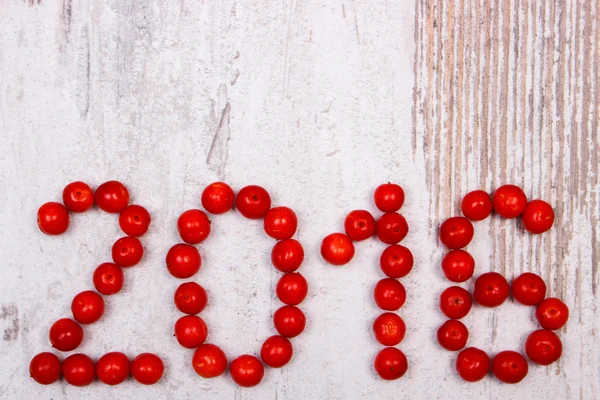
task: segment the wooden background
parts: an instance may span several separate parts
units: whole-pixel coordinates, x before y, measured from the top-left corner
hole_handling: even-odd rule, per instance
[[[160,0],[136,1],[0,0],[0,258],[1,398],[167,398],[318,399],[384,398],[499,399],[563,398],[600,399],[598,264],[600,249],[599,83],[600,1],[457,0],[449,1],[292,0],[288,2]],[[276,203],[295,208],[301,224],[297,236],[307,249],[303,272],[310,284],[310,294],[303,306],[309,322],[305,333],[294,341],[295,359],[282,370],[268,370],[260,387],[241,390],[227,376],[208,381],[196,377],[189,364],[190,354],[172,339],[172,325],[178,315],[170,299],[178,283],[164,270],[164,254],[177,239],[174,222],[181,211],[196,206],[203,186],[215,180],[226,180],[236,188],[253,183],[268,187]],[[438,267],[444,251],[437,240],[439,222],[459,212],[459,200],[470,189],[492,190],[506,182],[521,185],[529,197],[545,199],[555,206],[557,219],[550,233],[534,237],[524,233],[518,222],[495,218],[476,224],[476,238],[468,248],[477,261],[477,274],[490,270],[503,272],[509,280],[523,271],[534,271],[546,278],[550,295],[562,298],[571,307],[571,320],[559,334],[566,349],[560,361],[549,367],[531,366],[528,378],[517,386],[504,385],[490,377],[472,385],[460,381],[454,370],[454,356],[437,346],[434,332],[444,319],[437,306],[438,295],[448,284]],[[128,271],[123,292],[109,299],[103,320],[86,329],[86,339],[80,350],[97,358],[106,351],[157,352],[166,361],[166,378],[151,388],[129,382],[111,389],[97,382],[82,390],[62,383],[43,388],[29,380],[26,367],[34,354],[48,349],[47,329],[58,316],[68,316],[72,295],[89,287],[92,268],[104,260],[119,232],[111,216],[92,213],[74,218],[70,230],[61,238],[44,237],[35,226],[35,210],[44,202],[58,199],[64,183],[80,179],[95,186],[108,179],[120,179],[128,185],[135,201],[151,210],[154,225],[143,239],[147,252],[141,265]],[[344,214],[355,208],[374,209],[370,198],[376,185],[389,180],[401,183],[408,195],[403,211],[412,229],[405,242],[415,253],[416,269],[404,280],[409,300],[400,312],[409,329],[401,348],[409,357],[410,371],[398,382],[381,382],[370,365],[379,348],[369,328],[379,312],[370,295],[381,275],[376,264],[383,245],[372,240],[358,245],[355,261],[343,268],[334,268],[321,261],[318,251],[322,236],[342,228]],[[272,290],[279,275],[269,265],[268,249],[272,244],[257,225],[229,215],[215,220],[211,242],[202,246],[203,268],[197,279],[209,291],[209,307],[202,314],[210,329],[210,340],[222,346],[229,356],[258,351],[263,339],[273,333],[271,314],[280,306]],[[495,311],[476,307],[465,320],[471,331],[470,344],[494,353],[506,349],[521,350],[528,333],[537,327],[531,310],[510,302]]]

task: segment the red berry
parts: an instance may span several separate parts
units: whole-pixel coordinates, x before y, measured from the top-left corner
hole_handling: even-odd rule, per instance
[[[407,275],[412,270],[414,263],[414,259],[410,250],[402,245],[395,244],[386,248],[382,253],[380,259],[380,268],[384,274],[391,278],[401,278]]]
[[[83,330],[79,324],[73,320],[68,318],[64,318],[56,321],[51,327],[49,333],[49,338],[53,347],[61,351],[71,351],[78,347],[83,340],[84,333]]]
[[[206,239],[210,233],[211,227],[211,223],[207,216],[203,211],[195,209],[185,211],[181,214],[177,222],[178,231],[183,241],[189,244],[196,244],[200,243]]]
[[[304,257],[304,251],[302,246],[296,239],[287,239],[276,242],[271,253],[271,260],[276,269],[285,273],[295,272],[302,264]]]
[[[332,233],[324,238],[321,245],[321,254],[324,260],[333,265],[339,266],[347,264],[353,257],[355,252],[354,246],[350,238],[344,234],[340,233]]]
[[[290,360],[293,354],[293,348],[291,342],[286,338],[278,335],[274,335],[265,340],[261,348],[260,356],[265,364],[273,368],[280,368],[287,364]]]
[[[300,273],[290,273],[282,276],[279,281],[276,287],[276,292],[279,300],[288,305],[299,305],[305,298],[308,291],[308,287],[306,279]]]
[[[527,338],[525,346],[527,356],[534,362],[540,365],[548,365],[558,360],[562,354],[562,343],[559,337],[553,332],[549,330],[542,329],[532,332]]]
[[[442,223],[440,227],[440,240],[445,246],[451,249],[459,249],[467,246],[471,241],[473,237],[474,231],[472,223],[467,219],[463,217],[451,217]]]
[[[456,283],[464,282],[472,277],[475,266],[475,262],[472,256],[468,252],[458,249],[449,252],[442,260],[442,270],[447,279]]]
[[[298,307],[286,305],[278,309],[274,314],[273,318],[275,327],[279,334],[287,338],[291,338],[296,336],[303,332],[306,324],[306,319],[304,314]]]
[[[399,210],[402,206],[404,202],[404,192],[402,188],[397,184],[387,183],[388,184],[383,184],[377,187],[374,194],[374,199],[376,207],[380,210],[384,212],[394,212]]]
[[[37,383],[45,385],[51,384],[55,382],[60,378],[61,370],[61,364],[59,358],[52,353],[47,352],[43,352],[36,355],[30,362],[29,371],[30,375]]]
[[[544,201],[540,200],[531,200],[526,206],[521,216],[522,222],[526,230],[533,234],[540,234],[549,230],[553,225],[555,217],[554,212],[551,205]]]
[[[567,322],[569,315],[569,310],[566,304],[556,298],[548,298],[539,303],[536,309],[536,316],[541,327],[550,330],[557,330],[562,328]]]
[[[367,210],[355,210],[350,212],[345,219],[344,225],[346,234],[351,239],[357,241],[365,240],[373,236],[375,232],[375,219]]]
[[[490,372],[490,360],[488,355],[483,351],[477,348],[470,347],[461,351],[458,355],[456,361],[456,369],[462,379],[468,382],[477,382],[484,378]]]
[[[297,227],[297,217],[293,210],[287,207],[274,207],[267,212],[264,218],[264,231],[271,237],[278,240],[290,239],[296,231]]]
[[[511,219],[520,216],[523,212],[527,203],[527,199],[525,194],[522,189],[514,185],[505,185],[498,188],[493,195],[493,207],[495,212],[504,217]]]
[[[96,375],[100,381],[108,385],[116,385],[121,383],[127,379],[130,374],[131,364],[129,358],[124,353],[118,352],[111,352],[102,356],[96,363]]]
[[[105,307],[103,299],[98,293],[90,290],[81,292],[74,297],[71,305],[71,309],[74,319],[81,324],[90,324],[99,320],[103,315]]]
[[[473,292],[474,299],[481,305],[487,307],[495,307],[504,303],[508,299],[510,288],[508,282],[501,274],[494,272],[489,272],[481,275],[476,279]]]
[[[380,377],[385,380],[393,380],[401,378],[406,373],[408,366],[407,358],[402,351],[394,347],[386,347],[378,353],[374,361],[374,368]]]
[[[98,266],[94,272],[93,279],[94,286],[99,293],[106,295],[111,295],[119,292],[123,288],[124,276],[121,267],[113,263],[106,262]]]
[[[193,315],[187,315],[180,318],[176,321],[174,330],[176,338],[180,345],[186,348],[194,349],[203,344],[208,336],[208,332],[206,324],[200,317]]]
[[[147,210],[143,207],[135,204],[126,207],[119,215],[119,224],[122,231],[127,235],[137,237],[144,235],[146,233],[151,222],[151,217]]]
[[[475,221],[479,221],[485,219],[491,214],[493,206],[491,196],[486,192],[482,190],[478,190],[467,193],[461,203],[461,210],[464,216],[469,219]]]
[[[406,327],[404,322],[400,316],[394,313],[387,312],[378,316],[375,320],[372,327],[376,340],[384,346],[394,346],[400,343],[404,338],[406,330]]]
[[[196,314],[201,312],[205,307],[207,303],[207,296],[206,292],[202,286],[194,282],[185,282],[180,285],[175,292],[174,297],[174,301],[177,308],[180,311],[187,314]]]
[[[62,204],[55,202],[49,202],[42,205],[37,212],[37,223],[40,230],[47,235],[59,235],[63,233],[68,229],[69,223],[69,215],[67,209]]]
[[[240,356],[232,361],[230,367],[230,373],[234,382],[240,386],[245,387],[254,387],[260,383],[264,375],[264,368],[259,359],[254,356],[245,354],[245,355]]]
[[[468,291],[458,286],[452,286],[443,291],[440,297],[440,309],[448,318],[455,319],[460,319],[466,316],[469,312],[472,306],[472,298]]]
[[[533,273],[525,272],[512,281],[512,293],[514,298],[520,303],[528,306],[532,306],[540,303],[545,298],[546,290],[546,286],[543,280],[540,276]]]
[[[71,355],[64,360],[62,364],[62,374],[66,382],[74,386],[82,387],[91,384],[95,378],[95,369],[93,360],[88,356],[80,353]]]
[[[238,193],[235,202],[236,207],[243,216],[250,219],[259,219],[265,216],[271,207],[271,199],[269,194],[263,187],[255,185],[250,185],[241,189]]]
[[[141,242],[136,238],[128,236],[119,239],[113,244],[112,251],[112,256],[114,263],[122,267],[130,267],[139,263],[143,256],[144,250]]]
[[[218,347],[212,344],[203,344],[196,349],[192,358],[192,365],[197,374],[204,378],[211,378],[219,376],[224,372],[227,366],[227,359],[225,353]]]
[[[187,244],[175,244],[168,252],[166,258],[166,266],[173,277],[185,279],[192,276],[199,271],[201,264],[201,259],[200,254],[194,246]]]
[[[62,196],[65,207],[72,212],[84,212],[93,206],[94,200],[94,193],[90,186],[85,183],[80,181],[76,181],[68,184],[64,189]]]
[[[493,358],[491,368],[494,375],[497,379],[505,383],[511,384],[515,384],[523,380],[526,376],[528,372],[528,364],[526,359],[520,353],[513,351],[502,351]]]
[[[161,359],[156,355],[149,353],[142,353],[133,360],[131,366],[131,372],[134,379],[141,384],[151,385],[159,381],[164,372],[164,365]]]
[[[128,190],[123,184],[117,181],[107,181],[99,186],[96,190],[95,195],[95,201],[98,207],[105,212],[114,213],[119,213],[127,207],[130,199]]]
[[[384,278],[377,283],[374,290],[374,298],[377,305],[380,308],[387,311],[396,311],[404,305],[406,298],[406,292],[404,286],[398,280],[391,278]]]
[[[407,221],[402,215],[394,212],[389,212],[382,215],[377,222],[376,227],[376,234],[379,240],[387,244],[394,244],[403,240],[406,236],[409,229]]]
[[[469,336],[468,330],[464,324],[457,320],[452,319],[447,321],[441,325],[437,332],[437,337],[438,341],[443,348],[450,351],[458,351],[465,347]]]
[[[204,208],[209,212],[213,214],[221,214],[230,210],[233,206],[235,194],[232,188],[224,182],[216,182],[207,186],[202,193],[201,198],[201,202]]]

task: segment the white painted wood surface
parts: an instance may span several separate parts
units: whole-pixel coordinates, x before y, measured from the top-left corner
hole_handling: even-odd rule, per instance
[[[596,337],[600,324],[597,293],[599,241],[598,96],[598,1],[495,2],[487,0],[388,2],[314,0],[282,2],[196,1],[135,1],[0,0],[0,290],[1,314],[0,399],[61,398],[257,398],[303,399],[398,398],[600,398],[600,355]],[[267,370],[263,384],[253,389],[238,389],[227,376],[203,381],[190,367],[191,352],[181,348],[170,334],[177,314],[171,296],[178,282],[168,274],[162,262],[168,248],[178,240],[174,222],[181,211],[198,205],[201,188],[220,178],[239,188],[252,182],[269,188],[275,203],[294,207],[300,218],[298,237],[307,249],[303,270],[311,289],[304,306],[309,321],[305,333],[293,341],[296,353],[291,364],[280,370]],[[536,239],[524,234],[517,224],[498,220],[476,224],[476,241],[469,247],[478,262],[477,273],[493,269],[513,276],[523,270],[539,272],[549,281],[550,294],[562,297],[572,309],[572,318],[560,334],[566,348],[562,360],[550,367],[531,366],[529,376],[519,385],[508,387],[489,377],[476,384],[465,384],[455,375],[452,355],[438,347],[434,332],[444,319],[437,307],[437,297],[447,284],[438,268],[443,251],[436,239],[439,222],[457,211],[458,200],[468,190],[494,187],[509,181],[522,185],[529,196],[545,198],[557,207],[557,229]],[[151,210],[154,224],[143,242],[148,252],[140,265],[127,271],[124,291],[108,299],[106,315],[90,328],[80,350],[97,358],[107,351],[156,352],[164,358],[168,372],[159,384],[146,388],[131,381],[111,389],[97,382],[82,390],[62,383],[43,388],[28,379],[27,365],[34,354],[48,349],[47,330],[55,319],[68,315],[72,295],[90,287],[93,267],[107,259],[119,231],[114,217],[96,211],[74,217],[69,231],[61,237],[46,237],[37,230],[34,214],[41,203],[59,199],[63,185],[79,178],[95,186],[110,178],[126,182],[135,201]],[[322,236],[341,228],[344,215],[355,207],[373,209],[370,196],[377,185],[389,180],[403,184],[408,197],[403,211],[412,229],[406,241],[417,257],[414,272],[402,281],[408,289],[408,302],[400,312],[409,329],[401,348],[409,357],[410,371],[398,382],[381,382],[370,367],[379,347],[369,329],[378,312],[370,292],[381,275],[376,264],[383,245],[374,241],[358,244],[356,260],[342,269],[326,265],[317,253]],[[269,264],[270,241],[259,225],[232,214],[213,218],[214,235],[201,248],[204,264],[196,279],[209,291],[209,306],[203,315],[209,326],[209,340],[222,346],[229,356],[258,352],[263,339],[274,332],[270,316],[279,305],[273,290],[279,274]],[[505,349],[521,349],[527,333],[535,328],[532,310],[510,303],[497,310],[474,309],[467,319],[474,344],[492,353]]]

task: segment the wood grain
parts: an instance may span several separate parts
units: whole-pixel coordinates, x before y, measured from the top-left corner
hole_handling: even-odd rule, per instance
[[[598,321],[597,292],[599,282],[598,265],[600,261],[599,211],[599,152],[600,142],[598,126],[600,87],[598,44],[600,40],[599,1],[506,1],[476,0],[436,1],[418,0],[416,9],[415,102],[414,122],[416,139],[414,150],[425,154],[428,186],[432,194],[429,207],[433,216],[432,225],[459,212],[460,198],[469,191],[481,188],[490,191],[505,183],[514,183],[524,188],[528,197],[545,199],[555,206],[556,214],[555,228],[541,236],[526,235],[518,224],[496,218],[477,232],[494,242],[489,262],[478,259],[480,270],[496,270],[512,277],[523,271],[539,272],[549,283],[549,294],[562,298],[572,307],[573,321],[562,333],[564,337],[571,328],[596,336],[596,328],[584,320]],[[598,362],[599,354],[594,340],[582,340],[579,364],[583,367],[591,361]],[[579,396],[588,398],[599,393],[597,379],[588,387],[579,387]],[[564,365],[559,362],[552,370],[558,374]]]

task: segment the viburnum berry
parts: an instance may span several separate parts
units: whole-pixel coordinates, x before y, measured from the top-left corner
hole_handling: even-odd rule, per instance
[[[380,268],[384,274],[391,278],[401,278],[407,275],[412,270],[414,263],[414,259],[411,251],[406,247],[396,244],[394,244],[387,247],[382,253],[380,257]]]
[[[408,362],[406,357],[402,351],[394,347],[386,347],[378,353],[374,361],[374,368],[380,377],[385,380],[393,380],[401,378],[406,372],[408,368]]]
[[[74,297],[71,306],[73,317],[79,324],[90,324],[99,320],[102,316],[104,312],[105,306],[102,296],[95,292],[90,290],[81,292]]]
[[[124,275],[121,267],[113,263],[106,262],[98,266],[94,272],[93,277],[94,288],[100,293],[106,295],[110,295],[118,293],[122,289],[124,281]]]
[[[95,368],[93,360],[88,356],[80,353],[71,355],[64,360],[62,364],[62,374],[66,382],[74,386],[82,387],[91,384],[95,378]]]
[[[387,244],[394,244],[403,240],[408,233],[409,229],[406,219],[400,214],[393,212],[389,212],[382,215],[376,223],[376,234],[379,240]]]
[[[395,313],[387,312],[378,316],[373,323],[372,328],[375,337],[378,342],[385,346],[394,346],[400,343],[404,338],[406,330],[405,324],[401,317]]]
[[[49,202],[42,205],[37,212],[37,223],[40,230],[47,235],[59,235],[63,233],[68,229],[69,223],[69,215],[67,209],[62,204],[55,202]]]
[[[206,292],[202,286],[195,282],[184,282],[176,290],[174,296],[174,302],[178,310],[187,314],[198,314],[204,309],[208,301]]]
[[[562,354],[562,343],[559,337],[554,332],[544,329],[534,331],[528,337],[525,346],[527,356],[534,362],[540,365],[549,365],[558,360]]]
[[[290,361],[293,354],[293,348],[291,342],[285,337],[277,335],[273,335],[265,340],[261,348],[260,356],[265,364],[273,368],[279,368],[284,366]]]
[[[304,330],[306,323],[306,319],[304,314],[298,307],[286,305],[278,309],[273,316],[275,328],[281,336],[288,338],[294,337],[300,334]]]
[[[204,241],[210,233],[211,229],[211,223],[207,216],[203,211],[196,209],[192,209],[186,211],[181,214],[177,222],[178,231],[183,241],[189,244],[198,244]]]
[[[472,256],[466,251],[459,249],[455,249],[446,254],[442,261],[442,270],[447,279],[456,283],[464,282],[471,278],[474,272],[475,266],[475,262]]]
[[[440,239],[443,244],[450,249],[459,249],[467,246],[471,241],[473,237],[474,231],[472,223],[467,219],[463,217],[450,217],[440,225]]]
[[[224,182],[214,182],[206,187],[202,193],[201,198],[202,206],[209,212],[213,214],[221,214],[227,212],[233,207],[235,194],[232,188]]]
[[[522,189],[514,185],[505,185],[497,188],[493,195],[493,207],[495,212],[504,217],[510,219],[520,216],[523,212],[527,203],[527,199],[525,194]]]
[[[354,246],[350,238],[346,235],[342,233],[332,233],[324,238],[321,245],[321,254],[324,260],[333,265],[339,266],[347,264],[353,257],[355,252]]]
[[[201,259],[200,254],[194,246],[187,244],[175,244],[168,252],[166,258],[166,267],[173,277],[185,279],[192,276],[199,271],[201,264]]]
[[[551,205],[542,200],[532,200],[526,205],[521,217],[522,222],[526,230],[533,234],[540,234],[549,230],[553,225],[555,217],[554,212]]]
[[[245,217],[251,219],[259,219],[264,217],[271,207],[271,199],[269,193],[263,187],[255,185],[249,185],[239,190],[235,200],[235,204],[238,211]]]
[[[473,292],[474,299],[481,305],[487,307],[497,307],[506,301],[509,295],[510,288],[508,282],[501,274],[494,272],[489,272],[481,275],[476,279]]]
[[[351,240],[360,241],[372,237],[375,232],[375,227],[376,225],[374,217],[367,210],[355,210],[350,212],[345,219],[344,224],[346,234]]]
[[[297,227],[297,217],[293,210],[287,207],[273,207],[267,212],[264,218],[264,231],[271,237],[278,240],[290,239],[296,231]]]
[[[29,370],[30,376],[37,382],[44,385],[52,384],[60,378],[61,370],[61,364],[59,359],[54,353],[44,352],[34,356],[30,363]]]
[[[271,260],[276,269],[285,273],[290,273],[296,271],[302,264],[304,257],[304,251],[302,245],[296,239],[285,239],[277,242],[274,246],[271,253]]]
[[[490,372],[490,357],[483,351],[474,347],[470,347],[461,351],[458,355],[456,361],[456,368],[459,375],[464,380],[468,382],[476,382],[484,378]]]
[[[464,216],[469,219],[475,221],[479,221],[485,219],[491,214],[493,206],[491,196],[486,192],[482,190],[476,190],[466,194],[461,203],[461,210]]]
[[[115,181],[108,181],[97,187],[94,197],[96,205],[102,210],[109,213],[119,213],[126,208],[129,203],[130,198],[128,190],[121,182]]]
[[[472,306],[472,298],[468,291],[458,286],[453,286],[444,290],[440,296],[440,309],[448,318],[455,319],[460,319],[466,316],[469,312]]]
[[[383,184],[377,187],[374,194],[374,199],[376,207],[380,210],[384,212],[395,212],[399,210],[403,205],[405,196],[402,187],[396,184],[389,183]]]
[[[151,222],[151,217],[147,210],[143,207],[135,204],[128,206],[120,212],[119,219],[119,224],[122,231],[127,235],[134,237],[138,237],[143,235],[146,233]]]
[[[529,306],[538,305],[545,297],[546,291],[546,287],[545,283],[541,277],[533,273],[525,272],[513,280],[512,285],[512,293],[514,298],[520,303]]]
[[[450,319],[440,326],[437,332],[437,339],[441,346],[447,350],[452,351],[458,351],[465,347],[467,343],[469,335],[467,327],[461,322],[457,320]]]
[[[518,383],[524,379],[528,372],[528,363],[524,356],[517,352],[513,351],[502,351],[494,356],[491,366],[492,372],[496,378],[502,382],[510,384],[514,384]]]
[[[374,299],[378,307],[387,311],[396,311],[404,305],[406,298],[406,292],[402,283],[395,279],[389,278],[384,278],[377,283],[374,290]]]
[[[276,292],[279,299],[284,303],[290,305],[299,305],[305,298],[308,291],[308,285],[306,280],[300,273],[290,273],[284,275],[280,278],[276,288]]]
[[[219,376],[224,372],[227,366],[227,359],[225,354],[218,346],[211,344],[207,344],[205,343],[198,347],[193,354],[192,363],[194,369],[197,374],[204,378],[211,378]]]
[[[566,304],[556,298],[547,298],[538,304],[536,311],[536,317],[541,327],[550,330],[557,330],[562,328],[567,322],[569,315],[569,310]]]
[[[164,372],[164,365],[161,359],[157,355],[150,353],[142,353],[133,359],[131,366],[131,374],[134,379],[141,384],[150,385],[154,384],[160,380]]]
[[[87,210],[93,206],[94,202],[94,193],[90,186],[85,183],[80,181],[76,181],[68,184],[64,189],[62,196],[65,207],[70,211],[79,213]]]
[[[234,382],[240,386],[245,387],[252,387],[258,385],[261,381],[264,375],[264,367],[258,358],[254,356],[245,354],[233,360],[230,365],[230,374]]]
[[[112,256],[114,263],[122,267],[131,267],[139,263],[143,256],[144,250],[140,240],[134,237],[127,236],[119,239],[113,244],[112,251]]]
[[[199,317],[195,315],[187,315],[180,318],[176,321],[174,330],[176,338],[180,345],[186,348],[194,349],[203,344],[208,336],[208,330],[204,321]]]
[[[100,381],[108,385],[116,385],[121,383],[127,379],[130,375],[131,363],[128,357],[123,352],[111,352],[100,357],[96,364],[96,375]]]
[[[83,340],[84,334],[82,327],[78,323],[71,319],[67,318],[63,318],[56,321],[51,327],[49,333],[49,338],[53,347],[61,351],[71,351],[78,347]]]

